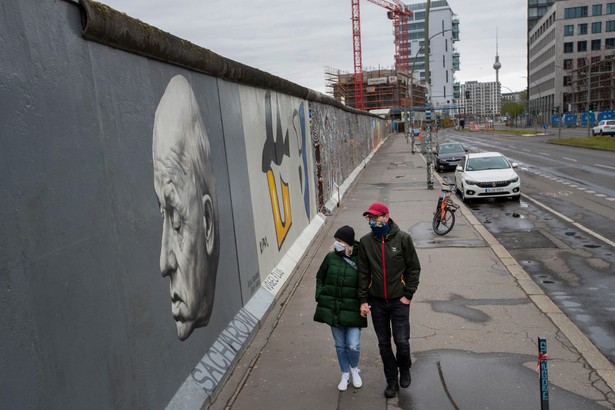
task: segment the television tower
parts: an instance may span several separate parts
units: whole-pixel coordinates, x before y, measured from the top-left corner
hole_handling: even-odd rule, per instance
[[[499,85],[499,69],[501,68],[501,64],[499,60],[498,49],[498,38],[497,27],[496,29],[496,51],[495,62],[493,65],[494,70],[495,68],[496,74],[496,86]]]
[[[501,68],[501,64],[499,60],[498,49],[498,37],[497,26],[496,28],[496,52],[495,61],[493,65],[496,75],[495,99],[496,105],[496,113],[494,113],[494,126],[495,124],[495,117],[497,113],[498,115],[501,108],[501,97],[499,79],[499,69]]]

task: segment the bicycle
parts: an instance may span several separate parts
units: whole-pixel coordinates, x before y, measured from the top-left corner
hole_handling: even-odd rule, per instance
[[[441,189],[444,194],[439,197],[432,221],[432,230],[438,235],[444,235],[451,231],[455,223],[455,212],[460,206],[454,203],[451,196],[453,192],[452,186],[448,184]]]

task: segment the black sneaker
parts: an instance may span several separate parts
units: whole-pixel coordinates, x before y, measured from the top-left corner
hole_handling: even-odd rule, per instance
[[[410,369],[403,369],[405,370],[400,370],[400,381],[399,383],[402,388],[406,388],[410,386],[411,382],[411,378]]]
[[[385,397],[388,398],[393,398],[396,396],[399,389],[399,386],[396,381],[394,382],[387,382],[387,386],[384,392]]]

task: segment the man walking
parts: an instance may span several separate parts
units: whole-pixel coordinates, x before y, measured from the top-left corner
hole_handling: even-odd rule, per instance
[[[400,386],[406,388],[411,384],[410,368],[411,364],[409,338],[410,331],[409,316],[410,303],[418,286],[421,267],[411,236],[407,232],[401,231],[398,225],[390,218],[387,206],[379,202],[374,202],[364,214],[369,223],[371,231],[360,239],[360,247],[358,268],[359,274],[359,288],[358,292],[361,305],[360,309],[363,316],[371,312],[374,329],[376,333],[387,385],[384,393],[387,398],[395,397]],[[396,348],[396,355],[393,351],[391,340],[392,335]]]

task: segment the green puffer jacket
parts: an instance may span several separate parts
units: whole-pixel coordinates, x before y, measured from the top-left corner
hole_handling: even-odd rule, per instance
[[[374,237],[371,232],[360,239],[359,272],[359,298],[361,303],[366,303],[369,297],[375,297],[383,299],[397,299],[403,296],[411,300],[418,287],[421,268],[419,260],[411,237],[407,232],[401,231],[398,225],[390,219],[391,228],[389,234],[384,237]]]
[[[358,327],[367,327],[367,319],[360,316],[360,306],[358,296],[358,272],[342,257],[333,250],[326,255],[317,273],[315,298],[317,305],[314,317],[314,321],[325,323],[331,326]],[[356,264],[358,259],[357,254],[358,243],[354,243],[353,254],[348,258]]]

